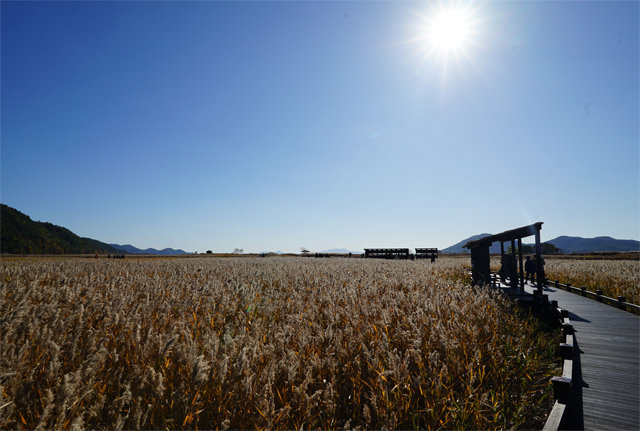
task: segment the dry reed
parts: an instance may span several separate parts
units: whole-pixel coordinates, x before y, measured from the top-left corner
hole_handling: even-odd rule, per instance
[[[541,331],[536,320],[517,311],[507,299],[487,290],[470,289],[461,259],[440,259],[437,263],[351,259],[311,259],[297,258],[231,259],[85,260],[80,259],[4,259],[0,266],[0,429],[49,429],[314,428],[405,428],[452,429],[539,428],[544,422],[551,396],[549,381],[559,362],[554,356],[557,333]]]
[[[604,295],[615,298],[619,296],[624,296],[628,302],[640,305],[640,260],[630,260],[592,259],[587,260],[573,259],[555,259],[550,257],[546,259],[545,272],[546,278],[552,281],[557,280],[563,283],[569,283],[577,287],[585,287],[591,291],[602,290]]]

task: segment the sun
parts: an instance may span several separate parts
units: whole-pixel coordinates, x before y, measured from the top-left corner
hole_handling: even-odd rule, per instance
[[[443,9],[436,12],[430,20],[426,29],[425,39],[430,49],[443,54],[454,54],[466,49],[470,41],[472,33],[472,21],[469,10],[460,7],[456,8]]]
[[[419,21],[414,38],[410,41],[417,44],[422,55],[422,63],[428,63],[441,66],[444,75],[448,74],[449,64],[453,62],[461,64],[465,61],[472,62],[472,50],[478,45],[480,16],[479,8],[475,2],[452,1],[431,2],[431,9],[425,13],[415,14]]]

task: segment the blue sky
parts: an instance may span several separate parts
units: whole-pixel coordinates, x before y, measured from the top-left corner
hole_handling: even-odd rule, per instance
[[[639,4],[635,2],[456,2],[472,16],[472,31],[462,49],[452,52],[447,60],[429,52],[424,30],[443,5],[437,2],[334,1],[330,2],[1,2],[1,201],[34,218],[68,227],[77,234],[112,243],[130,243],[138,247],[230,251],[237,247],[247,251],[382,247],[446,247],[482,231],[494,233],[543,220],[542,240],[562,235],[640,239],[639,108]]]

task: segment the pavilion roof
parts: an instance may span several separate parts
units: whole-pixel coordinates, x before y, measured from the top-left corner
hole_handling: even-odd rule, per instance
[[[505,242],[534,235],[541,229],[543,222],[536,222],[536,223],[526,226],[521,227],[485,237],[477,240],[467,242],[463,247],[470,249],[482,246],[489,246],[494,242],[498,241]]]

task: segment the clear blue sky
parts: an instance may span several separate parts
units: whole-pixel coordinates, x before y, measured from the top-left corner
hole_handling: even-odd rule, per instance
[[[639,2],[507,2],[461,3],[472,15],[472,30],[463,48],[448,56],[426,55],[425,28],[440,6],[435,2],[334,1],[330,2],[1,2],[1,201],[39,220],[62,225],[81,235],[112,243],[129,243],[141,247],[253,251],[377,247],[446,247],[482,231],[494,233],[543,220],[542,240],[562,235],[640,239],[639,68]]]

